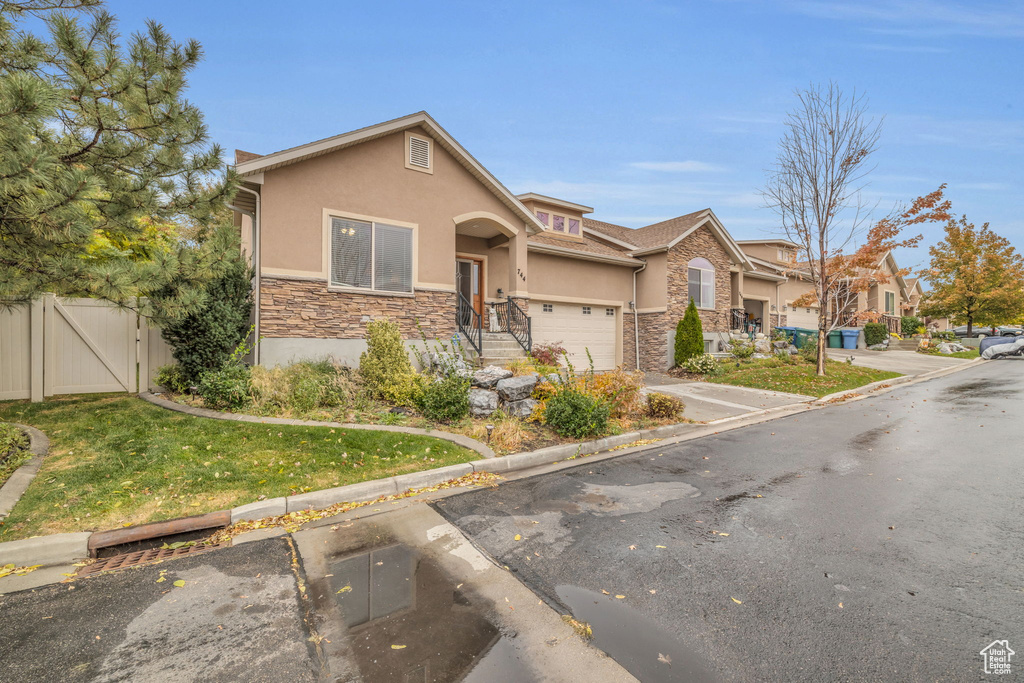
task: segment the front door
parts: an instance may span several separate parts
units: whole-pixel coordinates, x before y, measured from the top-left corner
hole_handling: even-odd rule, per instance
[[[469,302],[476,313],[481,316],[481,322],[484,311],[484,272],[482,259],[466,258],[457,258],[456,284],[457,290]]]

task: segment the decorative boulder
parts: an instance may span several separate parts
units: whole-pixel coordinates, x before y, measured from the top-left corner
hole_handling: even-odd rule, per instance
[[[781,341],[776,341],[771,344],[775,349],[784,350],[789,346],[789,342],[785,340],[779,340]]]
[[[939,344],[937,348],[940,354],[948,355],[954,353],[953,349],[951,344],[947,343]]]
[[[561,375],[556,372],[554,372],[545,376],[545,380],[553,384],[558,384],[562,383],[562,379]]]
[[[493,388],[498,381],[509,378],[513,376],[512,372],[498,366],[491,365],[475,372],[472,377],[472,382],[473,386],[485,388]]]
[[[530,375],[526,375],[499,380],[496,384],[496,389],[501,399],[506,402],[519,401],[530,397],[537,383],[537,377]]]
[[[463,377],[470,377],[472,373],[472,369],[467,361],[460,355],[448,352],[433,352],[427,355],[431,368],[444,375],[449,376],[454,374]]]
[[[477,388],[470,388],[468,396],[469,400],[470,414],[475,417],[486,417],[493,413],[498,407],[498,394],[493,391]]]
[[[538,402],[530,397],[522,400],[506,402],[503,406],[503,409],[508,415],[523,419],[529,418]]]
[[[755,340],[754,345],[755,352],[761,354],[771,354],[772,347],[769,341],[763,338]]]
[[[799,353],[799,349],[794,345],[790,344],[787,348],[790,355],[796,355]]]
[[[884,343],[880,343],[867,347],[869,350],[882,351],[888,350],[888,345]]]

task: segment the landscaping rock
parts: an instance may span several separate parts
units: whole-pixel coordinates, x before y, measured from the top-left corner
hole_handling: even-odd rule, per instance
[[[775,349],[784,350],[791,344],[785,340],[779,340],[781,341],[776,341],[771,344]]]
[[[755,352],[759,354],[770,354],[772,349],[771,344],[763,337],[755,340],[754,345]]]
[[[799,350],[795,345],[789,344],[787,348],[788,351],[790,355],[797,355],[799,352]]]
[[[537,377],[530,375],[503,379],[497,382],[496,387],[499,395],[502,400],[506,402],[519,401],[530,397],[537,383]]]
[[[535,407],[539,402],[531,398],[527,398],[522,400],[506,402],[503,406],[503,410],[509,415],[523,419],[528,418],[532,413]]]
[[[490,365],[474,373],[472,377],[472,386],[489,389],[493,388],[498,381],[512,377],[514,373],[498,366]]]
[[[562,384],[562,377],[556,371],[547,375],[545,379],[553,384]]]
[[[469,404],[470,414],[475,417],[486,417],[493,413],[498,407],[498,393],[486,389],[476,388],[469,389]]]
[[[473,371],[471,367],[464,357],[458,354],[449,352],[433,352],[428,355],[429,362],[432,369],[447,376],[454,374],[463,377],[470,377]]]
[[[866,347],[870,350],[881,351],[888,350],[888,345],[885,343],[882,343],[873,345]]]

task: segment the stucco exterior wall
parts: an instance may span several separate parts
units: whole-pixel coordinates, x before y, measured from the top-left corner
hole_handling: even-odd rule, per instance
[[[417,284],[454,286],[456,240],[453,218],[464,213],[483,211],[495,214],[519,229],[525,229],[524,222],[507,207],[438,144],[432,143],[433,173],[423,173],[405,167],[405,133],[400,132],[325,155],[265,172],[262,194],[262,258],[264,271],[324,277],[322,248],[324,228],[323,210],[328,209],[417,225]]]
[[[640,311],[647,311],[651,309],[662,309],[667,308],[668,302],[667,275],[668,258],[667,253],[656,253],[642,257],[647,263],[646,268],[637,275],[637,306]]]
[[[632,278],[633,268],[629,267],[563,257],[529,251],[527,262],[529,266],[527,286],[531,299],[563,300],[568,299],[627,306],[632,297]]]

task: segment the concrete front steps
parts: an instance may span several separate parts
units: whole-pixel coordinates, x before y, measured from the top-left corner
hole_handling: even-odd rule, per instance
[[[482,336],[482,353],[479,360],[482,366],[495,365],[503,367],[512,361],[528,357],[527,353],[519,343],[510,333],[500,332],[484,332]]]

